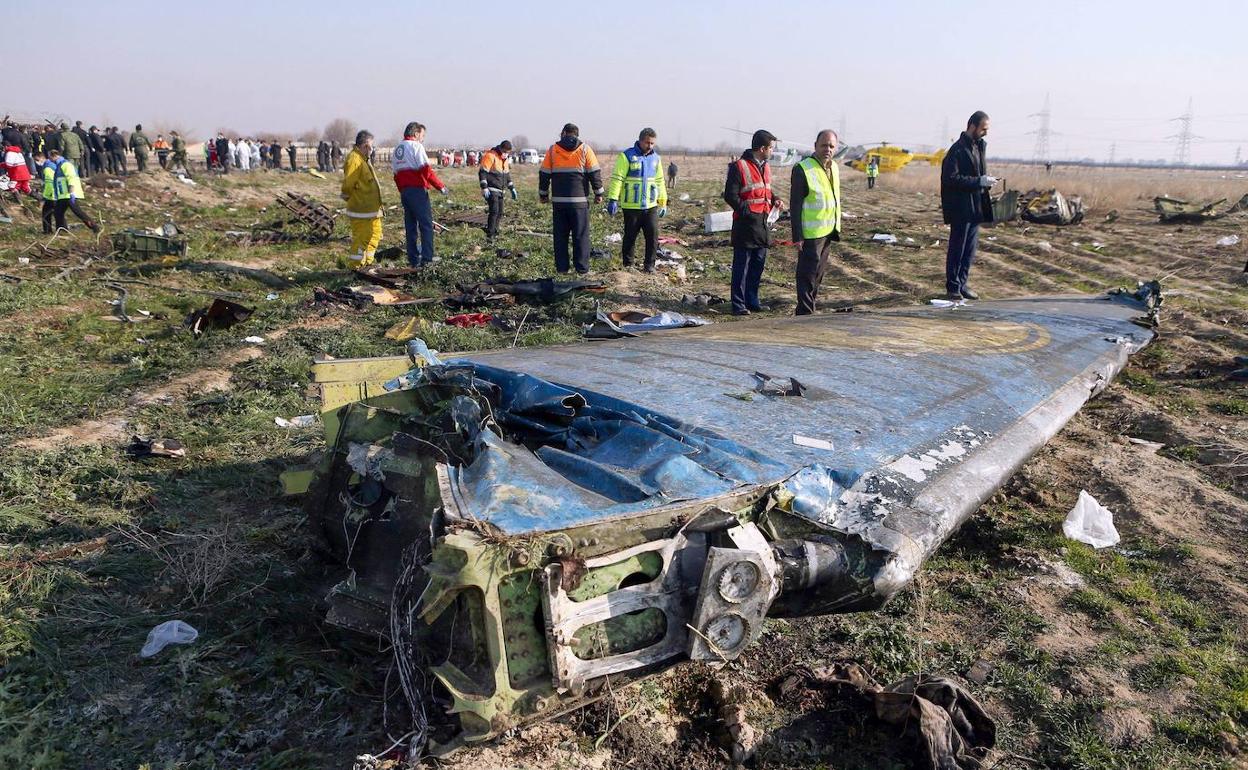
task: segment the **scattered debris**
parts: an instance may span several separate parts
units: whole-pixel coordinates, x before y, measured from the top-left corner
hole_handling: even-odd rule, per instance
[[[1239,235],[1233,234],[1219,238],[1216,242],[1216,246],[1221,247],[1228,247],[1236,245],[1241,241]]]
[[[1047,253],[1052,252],[1053,248],[1052,244],[1047,241],[1041,241],[1036,242],[1036,247],[1041,251]]]
[[[331,291],[322,287],[313,287],[313,305],[347,305],[357,309],[363,309],[373,305],[398,306],[429,304],[437,302],[437,298],[418,298],[383,285],[372,285],[362,286],[358,285],[339,288]]]
[[[637,336],[647,332],[708,325],[710,321],[672,311],[663,311],[653,314],[632,310],[605,312],[598,308],[594,322],[583,327],[584,337],[591,339],[608,339]]]
[[[241,341],[245,343],[259,345],[265,343],[265,337],[256,335],[246,337]]]
[[[279,427],[290,429],[306,428],[315,426],[317,419],[316,415],[312,414],[301,415],[288,419],[279,416],[274,418],[275,424]]]
[[[1081,490],[1076,504],[1063,523],[1063,531],[1066,537],[1091,545],[1098,550],[1119,543],[1120,537],[1113,523],[1113,514],[1085,490]]]
[[[713,305],[722,304],[728,301],[721,297],[707,293],[701,293],[694,295],[685,294],[681,296],[680,301],[683,304],[690,305],[696,307],[708,308]]]
[[[149,258],[166,255],[185,256],[187,252],[187,239],[174,236],[167,236],[159,229],[154,228],[145,230],[130,228],[117,232],[110,237],[114,252],[120,256],[135,256],[143,258]]]
[[[1135,437],[1127,437],[1129,443],[1142,447],[1151,452],[1155,453],[1165,447],[1164,443],[1152,441]]]
[[[1112,223],[1118,220],[1120,217],[1118,210],[1114,209],[1108,212],[1105,216],[1104,221],[1106,223]]]
[[[1085,212],[1081,196],[1065,196],[1054,188],[1047,191],[1031,190],[1020,196],[1021,216],[1024,220],[1040,224],[1065,225],[1079,224],[1083,219]]]
[[[446,325],[462,328],[475,328],[489,325],[494,316],[486,313],[466,313],[449,316],[443,320]]]
[[[140,459],[151,457],[159,457],[180,459],[186,457],[186,451],[182,444],[176,439],[148,439],[135,435],[125,450],[133,459]]]
[[[790,675],[780,686],[783,691],[791,692],[803,686],[840,690],[857,700],[880,720],[901,729],[901,735],[913,742],[916,766],[925,770],[978,770],[996,742],[996,724],[981,705],[961,685],[947,677],[922,674],[908,676],[883,688],[863,667],[855,663],[839,662],[831,665]]]
[[[1020,190],[1007,190],[1001,196],[992,199],[993,223],[1012,221],[1018,217],[1019,211]]]
[[[833,442],[829,440],[805,436],[800,434],[793,434],[792,439],[794,445],[830,451],[834,449]]]
[[[226,329],[246,320],[254,313],[254,309],[218,297],[206,308],[194,311],[188,315],[184,322],[194,336],[198,337],[207,329]]]
[[[621,243],[623,239],[622,233],[612,233],[604,239],[606,243],[613,243],[611,244]]]
[[[139,654],[141,658],[150,658],[156,655],[170,644],[190,644],[197,640],[199,634],[197,630],[188,624],[180,620],[162,622],[150,631],[144,644]]]
[[[877,233],[872,236],[870,240],[874,242],[888,244],[896,244],[898,240],[895,235],[886,233]]]
[[[1221,212],[1214,210],[1228,200],[1223,198],[1207,203],[1195,203],[1165,196],[1154,197],[1154,209],[1162,223],[1188,223],[1197,224],[1225,217],[1248,209],[1248,193],[1229,208]]]
[[[958,301],[938,298],[934,298],[930,300],[930,305],[941,308],[954,308],[966,305],[966,300],[956,300]]]
[[[413,317],[393,324],[384,334],[384,337],[398,341],[405,341],[413,339],[419,335],[423,329],[427,327],[427,322],[423,319]]]
[[[984,684],[995,667],[990,661],[981,658],[975,661],[965,674],[966,679],[975,684]]]
[[[458,284],[458,293],[447,296],[443,301],[449,308],[467,308],[485,305],[512,304],[518,301],[533,302],[544,304],[571,298],[582,292],[601,294],[606,293],[607,285],[592,281],[572,281],[560,282],[550,278],[524,281],[509,281],[501,279],[494,279],[472,284]]]
[[[752,376],[758,381],[755,390],[762,395],[786,397],[805,397],[806,387],[792,377],[787,378],[787,385],[781,384],[783,381],[761,372],[755,371]]]
[[[277,197],[275,202],[290,213],[289,218],[276,220],[270,223],[253,226],[250,232],[227,231],[226,236],[238,240],[253,243],[279,243],[295,240],[317,243],[329,240],[333,235],[336,214],[326,206],[305,195],[287,191]],[[291,232],[285,228],[291,225],[302,227],[301,231]]]
[[[730,209],[729,211],[709,212],[705,215],[704,222],[704,233],[709,234],[728,231],[732,229],[733,213]]]

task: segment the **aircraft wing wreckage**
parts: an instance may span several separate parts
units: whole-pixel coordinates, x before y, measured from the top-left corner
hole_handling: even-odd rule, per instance
[[[330,592],[330,622],[389,638],[416,727],[435,751],[492,737],[519,724],[554,717],[599,696],[607,684],[648,675],[683,660],[726,661],[741,655],[762,632],[764,619],[875,609],[910,582],[925,560],[1020,466],[1116,375],[1129,356],[1151,342],[1161,292],[1154,282],[1131,294],[1003,300],[950,308],[919,307],[721,324],[610,342],[477,353],[443,362],[414,341],[411,357],[322,361],[313,370],[323,392],[329,450],[313,477],[305,476],[310,516],[350,576]]]

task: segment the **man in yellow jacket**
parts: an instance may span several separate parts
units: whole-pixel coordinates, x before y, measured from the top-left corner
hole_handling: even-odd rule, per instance
[[[355,269],[372,263],[382,235],[382,205],[379,182],[370,160],[374,137],[370,132],[362,130],[357,135],[354,147],[345,160],[341,196],[347,203],[347,215],[350,221],[352,238],[351,253],[338,261],[340,267]]]
[[[34,158],[37,166],[42,168],[43,188],[42,226],[45,234],[53,233],[53,220],[55,219],[56,230],[67,230],[66,211],[71,210],[91,231],[99,233],[100,227],[80,206],[78,201],[86,197],[75,165],[69,160],[63,157],[58,149],[50,149],[45,162],[42,152],[35,153]]]
[[[643,128],[634,146],[618,154],[607,192],[607,212],[612,216],[622,207],[624,214],[624,225],[622,245],[622,261],[625,268],[631,267],[635,242],[638,231],[644,234],[644,271],[654,273],[658,238],[658,219],[666,215],[667,195],[661,157],[655,150],[657,135],[653,128]]]

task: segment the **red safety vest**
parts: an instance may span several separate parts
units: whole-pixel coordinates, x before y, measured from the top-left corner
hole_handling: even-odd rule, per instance
[[[769,214],[772,198],[770,165],[764,165],[761,172],[756,164],[740,158],[737,163],[741,179],[741,185],[739,196],[751,213],[762,214]],[[733,215],[734,219],[738,218],[739,214],[734,210]]]

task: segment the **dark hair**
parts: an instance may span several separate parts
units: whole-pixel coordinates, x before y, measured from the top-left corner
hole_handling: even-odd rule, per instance
[[[837,139],[839,145],[839,134],[834,130],[829,128],[825,128],[818,132],[815,138],[815,143],[817,144],[822,136],[826,134],[830,134]]]
[[[647,127],[641,130],[638,136],[638,142],[648,137],[653,138],[657,138],[657,133],[653,128]]]
[[[512,143],[508,140],[504,140],[499,143],[499,148],[503,150],[510,151],[513,147]]]
[[[986,112],[982,111],[976,111],[968,118],[967,125],[972,126],[979,127],[983,121],[989,118]]]
[[[776,141],[777,138],[767,130],[759,129],[752,134],[751,147],[752,150],[760,149]]]
[[[407,124],[404,130],[404,136],[415,136],[421,131],[425,130],[424,124],[414,121]]]
[[[575,136],[579,137],[579,127],[572,123],[566,123],[562,129],[561,134]]]
[[[360,130],[357,134],[355,140],[355,146],[359,146],[369,140],[374,138],[373,134],[366,130]]]
[[[137,131],[142,131],[142,127],[141,124],[136,124],[135,129]]]

